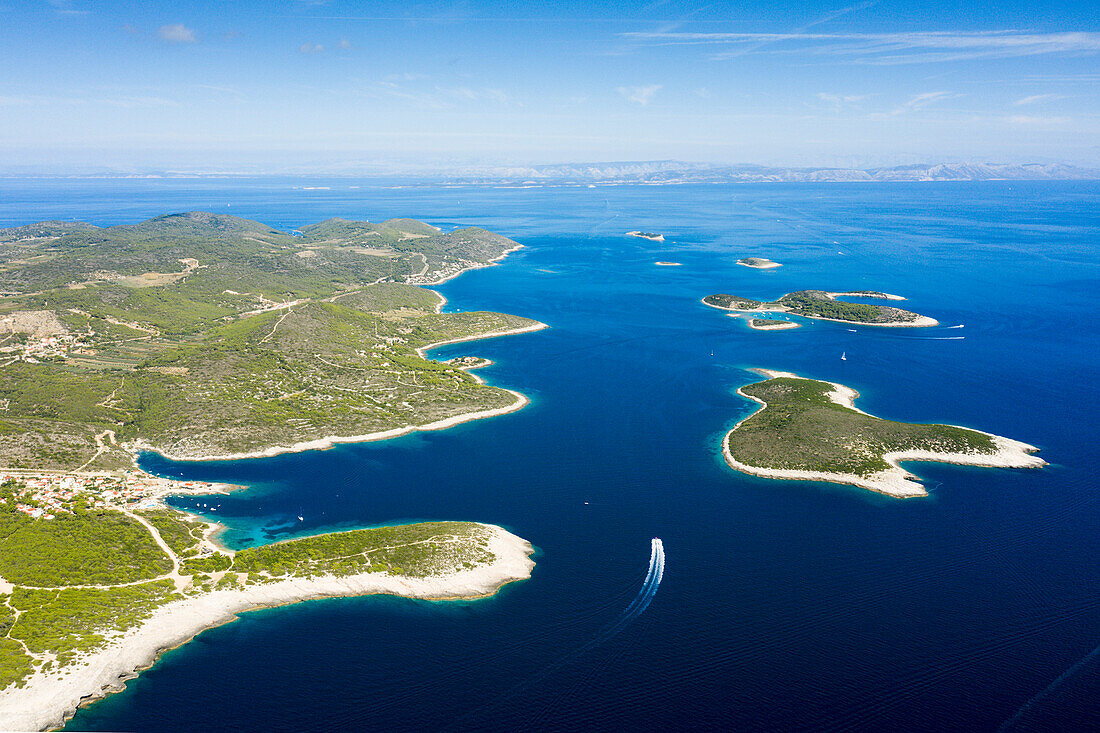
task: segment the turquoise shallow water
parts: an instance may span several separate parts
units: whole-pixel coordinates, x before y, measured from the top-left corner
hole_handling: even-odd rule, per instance
[[[553,328],[528,335],[443,347],[432,356],[480,355],[497,362],[480,374],[533,399],[524,411],[439,432],[254,461],[182,465],[147,456],[145,467],[165,475],[249,484],[247,493],[176,501],[180,507],[213,506],[237,547],[308,532],[420,519],[468,519],[502,524],[539,547],[534,577],[482,602],[439,604],[388,598],[339,599],[251,613],[170,653],[119,694],[79,712],[70,729],[477,729],[481,730],[758,729],[1064,729],[1100,726],[1100,660],[1090,655],[1100,642],[1097,459],[1100,185],[992,183],[501,189],[386,188],[364,182],[329,181],[330,191],[299,189],[316,181],[0,181],[0,225],[72,217],[112,224],[185,209],[228,211],[288,229],[325,218],[415,216],[443,226],[479,224],[528,245],[501,265],[466,274],[440,288],[452,309],[492,309],[538,318]],[[909,463],[933,492],[927,500],[897,501],[845,486],[765,480],[732,472],[721,463],[718,439],[753,406],[732,393],[756,366],[793,371],[854,386],[866,411],[894,419],[965,424],[1039,445],[1051,466],[1036,472]],[[795,331],[760,333],[698,301],[721,290],[767,300],[801,288],[885,290],[909,297],[908,307],[941,320],[941,328],[902,331],[814,323]],[[642,588],[653,536],[665,541],[665,575],[646,610],[614,636],[593,644]],[[758,271],[734,265],[750,253],[784,262],[778,270]],[[623,236],[632,229],[664,232],[663,245]]]

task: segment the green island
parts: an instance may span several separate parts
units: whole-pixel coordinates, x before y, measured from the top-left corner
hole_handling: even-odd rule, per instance
[[[436,522],[316,535],[233,552],[212,541],[217,526],[168,508],[161,499],[173,493],[211,493],[227,487],[152,477],[134,468],[135,452],[152,449],[176,458],[226,458],[327,447],[335,442],[384,438],[510,412],[527,404],[523,395],[486,384],[468,371],[492,362],[472,356],[439,362],[424,355],[434,345],[539,330],[544,323],[492,312],[442,313],[443,296],[421,287],[497,261],[521,245],[478,227],[447,232],[410,218],[371,222],[332,219],[288,233],[239,217],[190,212],[109,228],[74,222],[49,222],[0,230],[0,612],[0,729],[43,729],[60,725],[82,702],[120,688],[120,681],[151,664],[160,652],[252,608],[336,595],[387,593],[438,599],[479,597],[530,574],[530,544],[498,527],[467,522]]]
[[[756,257],[746,257],[738,260],[736,264],[758,269],[772,269],[783,266],[781,264],[766,258]]]
[[[750,328],[757,330],[787,330],[801,328],[800,324],[793,321],[789,321],[771,318],[764,319],[762,318],[750,318],[748,322]]]
[[[665,240],[664,235],[658,233],[638,231],[627,232],[628,236],[632,236],[658,242],[662,242]]]
[[[847,297],[871,298],[893,300],[905,300],[899,296],[868,290],[841,292],[830,292],[818,290],[803,290],[787,294],[774,301],[760,301],[729,294],[715,294],[706,296],[702,302],[712,307],[728,310],[746,312],[786,312],[806,318],[828,320],[876,326],[909,327],[921,327],[938,325],[937,321],[929,317],[894,307],[841,301],[837,298]]]
[[[754,369],[768,379],[739,388],[737,393],[762,405],[760,409],[737,424],[723,439],[723,452],[729,465],[738,470],[770,478],[814,480],[851,484],[900,498],[928,495],[914,475],[899,467],[898,462],[908,460],[936,461],[991,467],[1040,467],[1046,462],[1031,454],[1039,449],[1024,443],[962,427],[948,425],[904,423],[877,418],[853,407],[858,393],[843,385],[799,377],[789,373]]]

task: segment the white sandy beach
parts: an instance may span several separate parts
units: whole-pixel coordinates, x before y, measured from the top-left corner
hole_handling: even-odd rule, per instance
[[[736,263],[739,265],[755,269],[774,269],[782,266],[783,264],[768,260],[766,262],[757,264],[758,263],[751,263],[739,261]]]
[[[762,326],[754,325],[750,317],[747,321],[748,326],[752,329],[766,331],[776,331],[796,329],[802,327],[798,323],[791,321],[771,320],[775,325]]]
[[[927,493],[917,476],[900,467],[899,462],[912,460],[941,462],[986,467],[1021,468],[1037,468],[1046,465],[1046,461],[1032,454],[1037,448],[1028,444],[970,428],[963,428],[985,434],[992,438],[998,451],[991,454],[948,453],[922,450],[911,450],[886,453],[882,458],[890,465],[889,469],[867,476],[835,472],[823,472],[755,467],[737,461],[730,452],[728,444],[730,434],[752,414],[740,421],[722,437],[723,454],[728,465],[737,470],[766,478],[825,481],[853,485],[898,498],[927,497]],[[859,393],[844,385],[828,382],[834,389],[828,394],[830,401],[868,415],[853,405]],[[786,377],[803,378],[793,373],[760,369],[753,370],[768,378]],[[746,394],[739,388],[737,393],[760,404],[762,410],[767,404],[756,397]]]
[[[377,573],[367,573],[351,576],[290,579],[236,590],[214,591],[198,597],[176,601],[158,609],[153,616],[121,638],[113,640],[108,647],[64,668],[61,672],[35,673],[22,689],[10,688],[0,694],[0,730],[42,730],[57,727],[73,714],[78,705],[122,689],[126,680],[152,665],[162,651],[182,645],[202,631],[235,620],[237,614],[254,609],[295,603],[316,598],[384,594],[436,600],[475,598],[493,594],[504,584],[530,577],[534,564],[529,557],[533,550],[530,543],[496,526],[484,525],[492,530],[488,549],[496,556],[492,564],[439,577],[413,578]]]

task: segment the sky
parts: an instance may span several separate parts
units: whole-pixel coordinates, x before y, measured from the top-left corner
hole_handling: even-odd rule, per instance
[[[721,164],[866,167],[924,162],[1058,162],[1100,167],[1100,16],[1093,2],[955,2],[947,0],[842,0],[817,4],[755,0],[739,2],[536,2],[496,0],[438,3],[329,0],[0,0],[0,170],[27,167],[276,172],[374,170],[673,159]]]

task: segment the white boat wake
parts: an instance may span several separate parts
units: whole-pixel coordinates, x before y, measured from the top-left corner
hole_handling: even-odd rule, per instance
[[[1098,646],[1052,681],[1048,686],[1028,700],[1015,714],[998,728],[998,733],[1002,733],[1014,727],[1029,713],[1033,706],[1040,702],[1100,654],[1100,646]]]
[[[457,722],[464,722],[478,717],[484,710],[496,707],[512,699],[522,691],[531,687],[552,673],[574,662],[620,632],[647,609],[654,597],[663,578],[665,562],[665,555],[662,540],[654,537],[651,541],[651,554],[648,571],[639,592],[614,623],[604,629],[578,649],[565,655],[516,685],[497,699],[462,716]]]
[[[646,577],[638,594],[622,613],[618,619],[600,635],[599,641],[605,640],[618,633],[647,609],[656,593],[663,578],[665,563],[665,555],[662,540],[654,537],[651,541],[651,555],[649,567]]]

